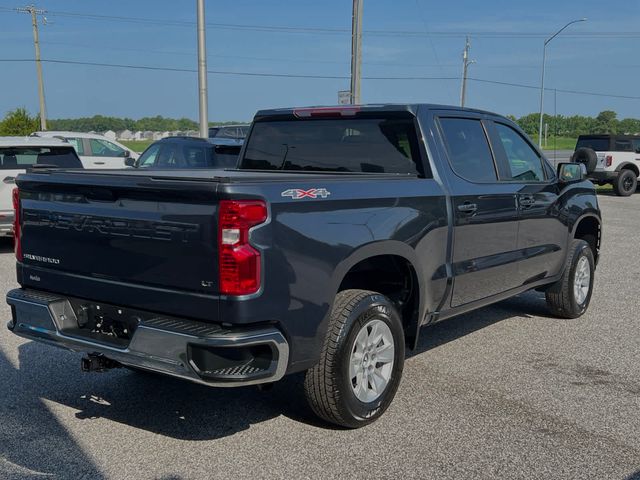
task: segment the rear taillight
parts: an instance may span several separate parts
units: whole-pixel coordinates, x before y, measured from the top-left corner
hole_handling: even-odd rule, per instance
[[[607,155],[605,158],[605,167],[609,167],[611,166],[613,161],[613,157],[611,155]]]
[[[261,259],[260,252],[249,243],[249,229],[266,221],[267,217],[267,210],[265,202],[258,200],[222,200],[219,205],[219,255],[220,293],[230,295],[247,295],[259,291],[261,280]]]
[[[19,189],[15,187],[12,192],[12,196],[14,212],[14,223],[13,227],[14,243],[14,249],[16,258],[19,262],[23,260],[21,245],[21,235],[20,212],[20,204]]]

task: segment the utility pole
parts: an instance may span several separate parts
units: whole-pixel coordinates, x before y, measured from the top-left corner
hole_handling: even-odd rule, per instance
[[[204,0],[197,0],[197,30],[198,52],[198,76],[199,98],[199,116],[200,136],[203,138],[208,138],[208,96],[207,73],[205,16],[205,9]]]
[[[360,91],[361,83],[361,71],[362,57],[361,53],[362,45],[362,28],[363,0],[353,0],[352,27],[352,44],[351,67],[351,75],[350,98],[351,104],[360,104],[361,100],[361,95]]]
[[[47,129],[46,120],[46,112],[44,88],[39,39],[38,22],[38,15],[44,15],[47,11],[40,9],[36,9],[34,5],[33,5],[15,9],[19,12],[31,14],[32,20],[33,32],[35,51],[35,57],[38,80],[39,99],[40,117],[40,128],[43,132]]]
[[[461,107],[465,106],[466,95],[467,79],[468,68],[470,64],[476,63],[475,60],[469,60],[469,53],[471,45],[470,44],[469,38],[467,35],[466,39],[465,48],[463,52],[463,68],[461,90]]]

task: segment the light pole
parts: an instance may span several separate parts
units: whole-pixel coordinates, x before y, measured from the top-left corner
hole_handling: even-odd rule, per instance
[[[539,134],[538,143],[540,148],[542,148],[543,120],[544,108],[544,82],[545,74],[546,52],[546,48],[549,43],[564,30],[571,25],[575,23],[583,22],[587,20],[586,18],[582,18],[569,22],[560,29],[549,38],[545,39],[543,48],[542,71],[541,79],[540,98],[540,107],[539,130]]]
[[[361,100],[361,89],[362,39],[362,28],[363,0],[353,0],[352,29],[352,45],[351,68],[350,99],[350,104],[360,104]]]
[[[203,138],[208,138],[208,98],[207,75],[206,44],[206,36],[205,9],[204,0],[197,0],[197,33],[198,55],[198,78],[199,100],[199,124],[200,136]]]

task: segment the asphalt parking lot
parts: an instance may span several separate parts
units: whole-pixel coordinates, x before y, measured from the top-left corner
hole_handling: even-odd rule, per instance
[[[122,369],[103,374],[82,374],[79,355],[19,339],[0,327],[0,479],[46,478],[59,479],[100,478],[162,479],[227,478],[561,478],[640,479],[640,327],[637,310],[640,258],[637,253],[640,228],[640,193],[628,198],[600,195],[605,237],[591,308],[583,318],[564,321],[548,317],[542,294],[530,293],[423,330],[419,349],[408,357],[400,390],[390,410],[375,424],[357,431],[334,429],[317,421],[304,403],[300,376],[289,377],[267,392],[258,392],[256,388],[214,389]],[[9,242],[0,246],[0,293],[15,286],[14,259]],[[1,319],[10,318],[7,305],[0,306]]]

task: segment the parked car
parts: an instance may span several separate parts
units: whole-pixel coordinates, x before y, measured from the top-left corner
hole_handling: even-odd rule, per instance
[[[249,131],[250,125],[242,124],[238,125],[226,125],[213,127],[209,127],[209,138],[225,138],[242,140],[246,137]]]
[[[43,167],[82,168],[82,164],[71,144],[58,139],[25,137],[0,137],[0,168],[2,179],[0,186],[0,236],[9,236],[13,235],[14,219],[14,210],[12,196],[12,192],[15,186],[15,179],[18,175],[35,166]]]
[[[373,106],[265,110],[257,113],[236,170],[122,170],[110,172],[32,172],[18,177],[17,277],[21,287],[7,294],[13,317],[8,326],[16,335],[86,353],[81,366],[88,371],[124,366],[157,372],[211,386],[236,386],[276,382],[286,374],[305,371],[305,392],[312,409],[324,420],[348,427],[361,427],[379,418],[392,401],[401,379],[406,347],[415,348],[420,328],[533,289],[544,291],[550,312],[561,318],[578,318],[589,308],[601,239],[601,217],[594,185],[585,179],[582,165],[561,163],[557,173],[517,125],[502,116],[482,111],[430,105],[379,105]]]
[[[637,188],[638,178],[640,174],[640,136],[605,134],[600,135],[580,135],[577,142],[575,151],[571,161],[586,164],[589,178],[601,185],[612,184],[615,193],[620,196],[628,196],[635,192]]]
[[[32,135],[47,138],[60,138],[64,139],[73,145],[85,168],[90,169],[109,169],[124,168],[126,158],[138,159],[138,154],[127,147],[114,140],[108,139],[101,135],[81,132],[59,131],[46,131],[44,132],[36,132]]]
[[[137,161],[130,159],[126,161],[126,165],[141,168],[158,168],[162,169],[185,168],[236,168],[242,143],[236,140],[220,138],[206,139],[195,137],[168,137],[152,143],[141,155]]]

